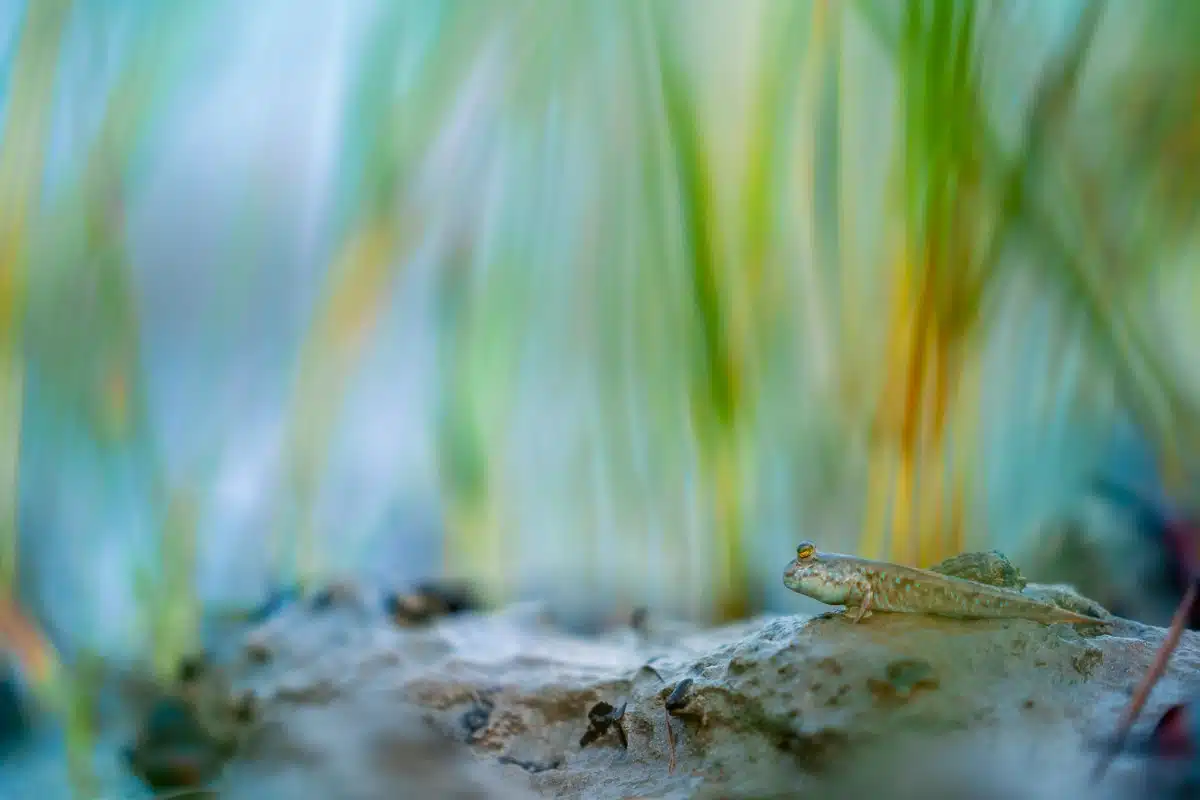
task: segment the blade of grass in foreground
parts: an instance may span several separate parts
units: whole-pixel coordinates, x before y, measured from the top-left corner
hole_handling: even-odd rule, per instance
[[[284,459],[288,482],[280,494],[272,532],[276,568],[306,582],[313,580],[322,569],[312,515],[344,393],[365,349],[375,322],[382,315],[402,259],[421,236],[423,221],[417,207],[399,204],[414,161],[423,155],[472,60],[468,57],[476,36],[468,6],[453,3],[438,8],[437,41],[419,68],[415,86],[400,103],[396,98],[394,58],[407,44],[407,14],[422,13],[417,5],[396,4],[385,8],[385,18],[372,32],[347,115],[345,158],[361,167],[349,177],[349,229],[330,269],[327,286],[301,349]]]
[[[742,361],[729,335],[728,316],[718,260],[712,175],[695,102],[689,90],[677,50],[664,24],[658,29],[659,75],[670,145],[675,159],[675,173],[694,314],[691,321],[693,345],[690,399],[701,464],[701,470],[712,497],[712,522],[717,543],[712,586],[717,619],[736,619],[746,616],[750,603],[741,503],[744,491]]]
[[[959,120],[975,99],[977,71],[972,67],[974,19],[971,5],[960,11],[943,0],[911,0],[905,6],[901,57],[898,61],[903,122],[904,236],[894,275],[888,377],[877,429],[884,437],[874,445],[897,454],[890,547],[892,560],[928,565],[950,554],[942,530],[947,415],[958,389],[972,332],[978,323],[971,233],[980,228],[977,174],[973,149]],[[865,529],[866,555],[876,555],[882,543],[882,530]],[[886,460],[873,456],[870,468],[877,473],[887,468]],[[878,492],[885,484],[876,474],[867,483]],[[868,497],[868,509],[881,508],[880,497]],[[867,523],[877,524],[877,513],[871,513]]]
[[[890,33],[876,3],[860,2],[858,6],[880,39],[895,56],[909,96],[907,210],[909,214],[909,239],[920,267],[912,301],[913,340],[906,387],[898,396],[906,397],[898,493],[899,509],[893,545],[925,562],[934,559],[937,550],[948,543],[926,519],[927,509],[906,507],[906,495],[917,490],[916,465],[928,459],[920,454],[939,442],[950,391],[957,393],[964,361],[976,357],[964,346],[975,339],[969,332],[978,327],[992,287],[1005,283],[1000,277],[1013,263],[999,257],[1013,229],[1033,225],[1043,241],[1049,237],[1060,247],[1050,262],[1081,264],[1052,233],[1050,223],[1033,213],[1024,183],[1032,160],[1041,152],[1049,125],[1074,92],[1075,80],[1104,5],[1095,4],[1086,10],[1078,28],[1050,69],[1029,124],[1024,149],[1012,160],[1002,157],[982,111],[984,102],[977,92],[962,90],[979,70],[970,64],[969,29],[950,39],[947,35],[963,18],[945,2],[909,2],[900,36]],[[972,187],[985,174],[997,178],[999,191],[989,202],[997,219],[978,256],[971,256],[972,239],[963,235],[981,227],[961,214],[980,202]],[[1092,300],[1086,311],[1097,331],[1119,346],[1125,341],[1121,324],[1110,314],[1112,297],[1076,292],[1070,298]],[[906,526],[917,523],[927,543],[913,555]],[[968,464],[974,455],[961,450],[974,436],[955,436],[956,461]],[[926,429],[924,394],[932,383],[932,429]],[[954,183],[938,183],[957,163],[960,174]],[[1144,363],[1145,351],[1135,358],[1127,351],[1116,360]],[[1077,284],[1084,274],[1070,269],[1067,284]],[[949,542],[960,542],[963,534],[956,528]],[[929,114],[938,114],[936,124],[930,125]],[[968,410],[958,402],[959,414]]]
[[[73,5],[67,0],[32,0],[28,4],[9,85],[4,90],[7,98],[0,149],[0,598],[12,595],[17,572],[18,526],[17,518],[24,365],[22,331],[25,309],[26,267],[29,245],[31,215],[38,208],[53,91],[63,31]]]
[[[1077,318],[1086,322],[1082,332],[1108,368],[1114,372],[1125,407],[1133,410],[1169,454],[1182,436],[1197,438],[1195,427],[1200,418],[1186,392],[1168,372],[1149,344],[1124,315],[1103,272],[1125,266],[1091,261],[1073,249],[1071,241],[1054,225],[1049,199],[1035,191],[1020,191],[1010,195],[1013,205],[1006,209],[1009,231],[1019,230],[1030,235],[1039,256],[1034,263],[1041,268],[1035,277],[1043,285],[1056,290],[1062,320]],[[1007,155],[981,104],[970,109],[970,129],[980,144],[984,170],[994,175],[1011,175],[1027,166],[1021,154]],[[859,0],[856,6],[883,47],[896,60],[901,55],[898,38],[880,4],[869,0]],[[1103,10],[1102,4],[1082,4],[1083,17],[1075,41],[1092,26]],[[1062,102],[1063,96],[1047,93],[1047,111]],[[1069,69],[1059,74],[1069,76]]]
[[[643,2],[624,5],[630,17],[632,74],[630,80],[638,131],[632,143],[633,157],[625,162],[632,167],[626,211],[630,216],[630,257],[629,320],[635,331],[627,365],[645,416],[642,429],[646,438],[641,452],[649,479],[645,490],[650,498],[670,497],[663,510],[668,520],[662,526],[660,574],[671,606],[687,614],[707,614],[708,596],[697,588],[703,582],[694,578],[694,560],[685,556],[701,550],[687,490],[691,457],[690,424],[679,415],[691,370],[690,361],[679,357],[690,340],[687,324],[691,309],[675,211],[674,160],[666,124],[652,8]]]

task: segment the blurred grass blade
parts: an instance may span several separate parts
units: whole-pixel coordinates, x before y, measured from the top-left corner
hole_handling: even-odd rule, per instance
[[[742,450],[744,360],[730,336],[729,313],[725,301],[729,296],[723,288],[716,240],[718,220],[714,213],[712,174],[696,108],[671,35],[660,20],[657,37],[661,88],[670,146],[674,155],[677,192],[693,308],[691,407],[703,477],[712,497],[712,520],[716,545],[711,586],[717,619],[735,619],[745,617],[751,604],[743,530],[744,456]]]
[[[384,311],[403,251],[415,245],[419,229],[416,206],[405,208],[406,218],[397,221],[398,203],[414,158],[422,154],[453,93],[450,89],[466,67],[459,60],[464,42],[453,37],[457,3],[434,9],[399,3],[380,5],[383,16],[372,29],[347,111],[344,157],[358,168],[349,172],[347,192],[349,230],[329,272],[328,282],[300,354],[284,456],[287,480],[277,505],[272,537],[277,570],[295,575],[302,583],[314,580],[323,568],[317,546],[313,510],[345,392],[376,323]],[[409,41],[405,38],[414,12],[439,15],[436,39],[446,41],[446,46],[433,45],[426,61],[419,68],[416,88],[401,107],[397,101],[395,59]]]
[[[0,597],[11,597],[17,572],[19,474],[24,366],[22,327],[24,323],[27,260],[32,216],[38,210],[55,77],[63,31],[71,10],[70,0],[38,0],[28,3],[9,84],[5,89],[6,103],[0,145]]]

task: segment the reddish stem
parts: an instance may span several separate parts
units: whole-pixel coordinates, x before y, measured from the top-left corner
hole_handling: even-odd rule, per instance
[[[1151,666],[1136,689],[1118,725],[1117,732],[1111,747],[1103,754],[1094,774],[1093,781],[1098,781],[1104,774],[1113,757],[1122,750],[1130,730],[1138,715],[1146,703],[1155,685],[1165,671],[1170,658],[1177,647],[1197,599],[1197,580],[1193,578],[1189,583],[1187,591],[1175,613],[1169,630]]]

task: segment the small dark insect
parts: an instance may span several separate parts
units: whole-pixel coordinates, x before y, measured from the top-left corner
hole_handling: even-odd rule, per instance
[[[665,707],[669,714],[682,709],[689,703],[689,691],[695,680],[689,677],[679,681],[679,682],[665,701]]]
[[[588,711],[589,727],[580,740],[580,747],[582,748],[602,737],[614,726],[620,743],[623,748],[628,749],[628,739],[621,722],[627,707],[628,703],[624,702],[616,708],[601,700]]]
[[[676,740],[672,726],[672,717],[676,711],[682,710],[690,700],[689,691],[694,681],[689,677],[680,681],[667,698],[664,705],[664,709],[669,751],[668,775],[673,775],[676,767]]]

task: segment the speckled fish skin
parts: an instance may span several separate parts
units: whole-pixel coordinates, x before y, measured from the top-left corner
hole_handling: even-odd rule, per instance
[[[869,587],[871,595],[869,611],[918,613],[964,619],[1013,618],[1027,619],[1048,624],[1056,623],[1106,625],[1105,620],[1075,613],[1025,596],[1014,591],[914,568],[847,555],[814,551],[807,559],[792,559],[784,573],[783,582],[791,590],[830,605],[843,605],[850,609],[861,608]]]

